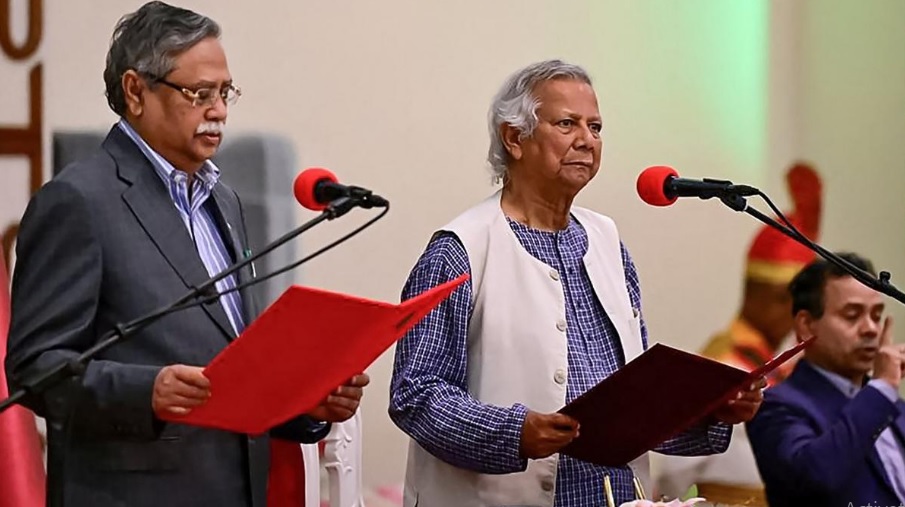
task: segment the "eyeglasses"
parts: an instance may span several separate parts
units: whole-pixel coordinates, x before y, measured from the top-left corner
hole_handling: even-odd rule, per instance
[[[193,107],[201,106],[208,107],[213,106],[218,96],[228,105],[234,105],[242,94],[241,89],[231,84],[225,85],[219,89],[212,87],[205,87],[194,89],[190,89],[173,83],[161,78],[152,77],[153,81],[164,85],[179,91],[192,101]]]

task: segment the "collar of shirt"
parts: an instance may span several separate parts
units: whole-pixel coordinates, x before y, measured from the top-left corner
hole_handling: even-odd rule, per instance
[[[187,182],[189,176],[185,172],[177,169],[150,146],[131,126],[125,119],[120,119],[117,125],[136,144],[152,165],[157,173],[168,187],[172,181],[180,182],[180,180]],[[195,179],[210,192],[219,180],[220,170],[212,161],[207,160],[199,171],[195,172]]]
[[[812,362],[809,362],[809,365],[826,378],[833,385],[849,398],[853,398],[861,390],[862,386],[855,384],[848,379],[834,372],[827,370],[816,365]]]
[[[588,248],[587,235],[583,228],[571,214],[566,228],[558,231],[547,231],[533,228],[513,219],[507,215],[506,219],[511,229],[522,245],[532,256],[547,263],[550,255],[556,256],[556,252],[563,253],[572,261],[580,261],[586,253]]]

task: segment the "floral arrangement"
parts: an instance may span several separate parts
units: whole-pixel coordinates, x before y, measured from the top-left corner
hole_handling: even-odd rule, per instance
[[[649,500],[637,500],[621,504],[621,507],[689,507],[706,500],[702,498],[696,497],[686,500],[678,500],[678,499],[667,502],[663,502],[659,501],[657,502]]]
[[[642,499],[624,503],[619,507],[691,507],[706,500],[697,496],[698,492],[696,485],[694,485],[682,496],[683,500],[677,499],[670,501],[654,501]],[[643,491],[636,479],[635,485],[636,489],[636,494],[641,493],[637,496],[643,496]]]

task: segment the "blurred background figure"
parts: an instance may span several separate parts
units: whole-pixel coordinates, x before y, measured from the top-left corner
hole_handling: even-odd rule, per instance
[[[765,224],[756,235],[748,251],[745,270],[743,296],[738,315],[727,328],[712,337],[702,350],[702,355],[748,371],[758,368],[775,356],[787,342],[793,327],[791,296],[788,291],[788,283],[815,256],[812,251]],[[682,494],[693,484],[697,484],[701,495],[714,503],[751,505],[752,500],[763,502],[763,487],[744,427],[738,424],[734,429],[729,448],[724,454],[696,457],[663,457],[658,484],[659,491],[673,498]],[[795,163],[785,175],[792,201],[792,211],[786,214],[789,221],[812,241],[818,240],[822,200],[822,184],[818,173],[807,163]],[[794,366],[793,360],[774,371],[767,379],[771,387],[785,378]]]

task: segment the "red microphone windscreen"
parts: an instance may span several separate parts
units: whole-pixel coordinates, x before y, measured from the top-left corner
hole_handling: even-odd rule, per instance
[[[315,188],[318,183],[325,180],[334,183],[338,182],[337,177],[329,170],[322,168],[308,168],[303,171],[296,177],[293,187],[295,197],[300,204],[306,208],[315,211],[320,211],[325,209],[328,203],[322,203],[317,201],[315,193]]]
[[[677,200],[676,196],[671,198],[666,195],[664,188],[666,181],[671,177],[678,177],[677,171],[671,167],[667,166],[650,166],[639,174],[636,185],[639,196],[646,203],[655,206],[669,206]]]

